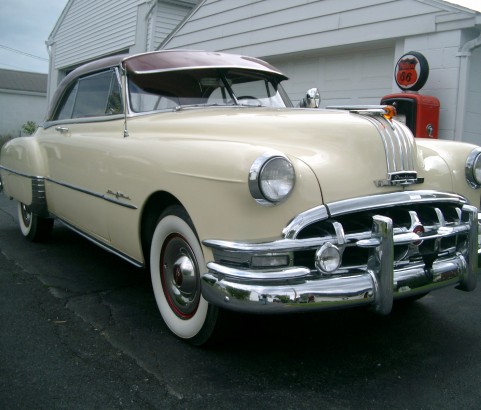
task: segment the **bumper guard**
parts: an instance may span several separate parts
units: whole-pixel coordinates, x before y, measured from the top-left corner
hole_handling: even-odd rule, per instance
[[[465,226],[467,237],[467,244],[464,251],[436,261],[428,268],[422,263],[409,265],[398,269],[394,269],[393,253],[394,239],[392,219],[384,216],[374,216],[371,239],[357,241],[357,246],[370,249],[366,271],[358,274],[323,275],[302,267],[294,267],[273,271],[249,271],[230,267],[214,262],[207,263],[208,272],[202,277],[202,292],[205,299],[214,305],[233,310],[252,313],[280,313],[336,309],[355,306],[371,305],[378,314],[386,315],[391,312],[393,300],[425,293],[443,287],[457,284],[460,290],[472,291],[476,286],[478,258],[478,209],[464,204],[463,210],[468,220]]]

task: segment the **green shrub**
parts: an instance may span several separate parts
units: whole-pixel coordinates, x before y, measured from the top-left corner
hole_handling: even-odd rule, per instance
[[[34,121],[27,121],[26,123],[22,125],[22,132],[26,135],[32,135],[36,130],[38,126]]]

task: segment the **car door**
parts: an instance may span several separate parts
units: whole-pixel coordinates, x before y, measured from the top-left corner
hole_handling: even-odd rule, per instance
[[[49,174],[46,184],[46,191],[49,209],[59,218],[73,227],[98,240],[109,242],[106,195],[109,189],[109,154],[115,145],[123,137],[123,119],[119,85],[116,70],[111,69],[80,78],[69,89],[62,100],[50,126],[41,131],[39,140],[48,161]]]

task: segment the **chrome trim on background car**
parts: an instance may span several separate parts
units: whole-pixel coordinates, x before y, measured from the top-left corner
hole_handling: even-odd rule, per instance
[[[468,183],[473,189],[477,189],[481,187],[481,181],[476,179],[475,172],[474,168],[479,159],[481,155],[481,148],[475,148],[468,157],[466,161],[465,169],[466,179]]]

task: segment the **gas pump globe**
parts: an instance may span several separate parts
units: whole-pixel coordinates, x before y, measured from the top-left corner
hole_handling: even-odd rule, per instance
[[[381,100],[381,104],[395,106],[397,113],[396,119],[406,124],[416,138],[438,138],[438,131],[440,104],[439,100],[433,96],[423,95],[418,92],[425,84],[428,78],[429,72],[429,66],[427,60],[421,53],[412,51],[403,55],[397,62],[394,73],[396,83],[403,92],[386,95]]]

